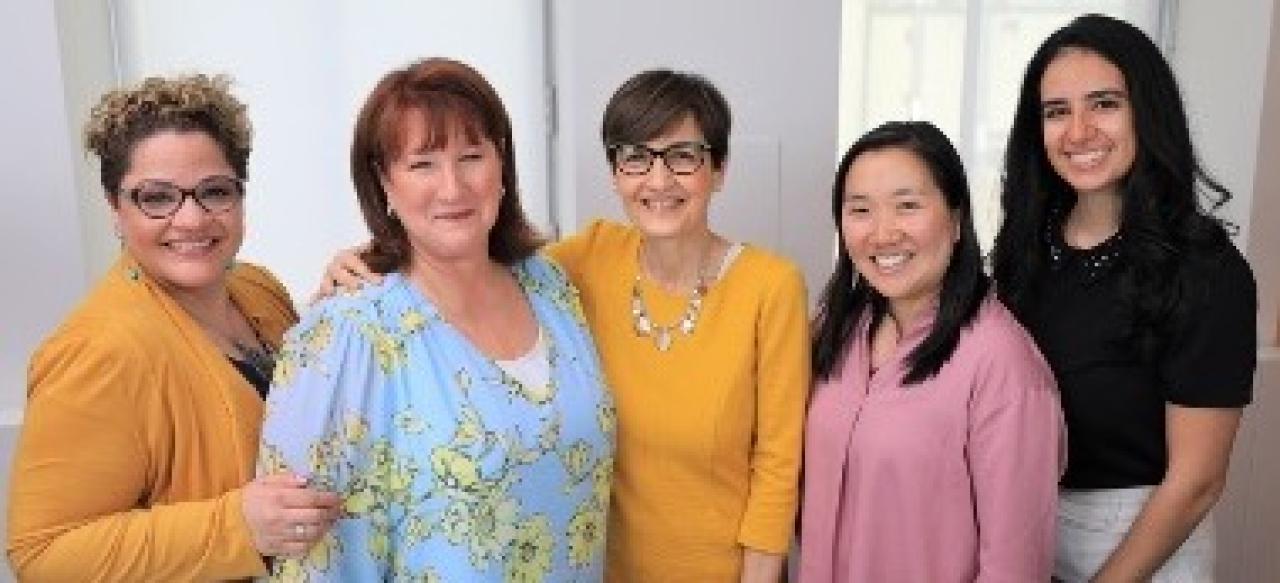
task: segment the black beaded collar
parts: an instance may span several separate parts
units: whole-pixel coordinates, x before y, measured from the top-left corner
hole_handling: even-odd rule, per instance
[[[1095,283],[1113,269],[1121,257],[1123,235],[1119,231],[1094,247],[1087,249],[1077,249],[1070,246],[1064,241],[1062,224],[1065,212],[1059,211],[1051,212],[1046,225],[1045,237],[1050,268],[1056,271],[1072,266],[1082,277],[1083,281],[1088,284]]]

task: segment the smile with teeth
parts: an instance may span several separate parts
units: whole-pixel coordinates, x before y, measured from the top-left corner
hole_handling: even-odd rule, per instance
[[[186,254],[203,252],[213,247],[218,239],[210,237],[208,238],[185,240],[176,240],[165,242],[164,246],[175,252]]]
[[[1067,152],[1066,156],[1068,160],[1074,167],[1085,170],[1098,166],[1109,152],[1107,148],[1094,149],[1076,152]]]
[[[666,211],[680,208],[688,200],[684,197],[668,197],[666,198],[644,198],[640,199],[641,204],[648,210]]]
[[[887,272],[893,272],[899,269],[908,261],[914,257],[914,253],[903,251],[888,253],[881,253],[870,256],[871,261],[880,271]]]

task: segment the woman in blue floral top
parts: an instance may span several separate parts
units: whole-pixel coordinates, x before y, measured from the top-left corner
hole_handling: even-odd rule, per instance
[[[288,336],[273,380],[259,461],[260,473],[291,470],[344,495],[346,517],[302,559],[276,562],[272,577],[286,581],[600,581],[613,454],[614,414],[575,290],[554,264],[534,254],[540,241],[520,209],[509,118],[493,88],[469,66],[443,59],[430,59],[387,74],[369,96],[357,120],[351,164],[357,193],[373,242],[364,260],[387,277],[379,284],[319,303]],[[292,527],[302,533],[315,525],[299,524]]]

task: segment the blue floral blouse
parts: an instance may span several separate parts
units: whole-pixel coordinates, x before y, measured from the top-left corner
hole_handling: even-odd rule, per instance
[[[546,337],[552,377],[546,386],[527,386],[506,373],[442,318],[436,308],[401,274],[390,274],[381,284],[318,304],[287,336],[268,399],[257,472],[293,471],[310,477],[311,483],[344,495],[346,516],[302,559],[275,561],[271,579],[282,581],[511,581],[599,581],[602,577],[604,539],[612,468],[615,414],[576,292],[559,268],[537,255],[512,267]]]

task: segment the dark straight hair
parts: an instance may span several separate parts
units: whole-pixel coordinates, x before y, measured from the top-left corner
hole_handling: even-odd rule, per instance
[[[868,132],[850,147],[841,160],[832,189],[831,209],[836,230],[840,233],[846,179],[853,163],[861,154],[888,149],[901,149],[916,155],[928,169],[959,227],[959,235],[943,277],[937,314],[929,335],[907,355],[908,370],[903,379],[903,384],[915,384],[935,375],[953,354],[962,329],[972,322],[988,290],[989,280],[982,270],[982,258],[972,217],[969,188],[961,159],[950,141],[937,127],[927,122],[888,122]],[[888,311],[888,301],[862,278],[856,278],[853,263],[842,236],[835,269],[820,298],[812,342],[812,366],[816,380],[832,379],[846,355],[857,323],[869,311],[873,330]]]
[[[1190,246],[1212,247],[1229,244],[1226,225],[1208,214],[1230,200],[1230,192],[1205,172],[1194,152],[1182,99],[1172,70],[1156,45],[1137,27],[1115,18],[1095,14],[1080,16],[1050,35],[1040,46],[1026,68],[1005,155],[1001,199],[1004,218],[991,257],[998,295],[1019,318],[1024,318],[1026,305],[1034,291],[1033,284],[1046,267],[1051,214],[1068,212],[1075,203],[1075,192],[1051,167],[1044,146],[1040,86],[1047,68],[1060,55],[1073,49],[1097,54],[1120,70],[1125,82],[1138,147],[1134,163],[1120,185],[1122,204],[1120,251],[1123,257],[1119,277],[1122,300],[1132,308],[1139,323],[1158,327],[1180,311],[1180,299],[1196,282],[1181,281],[1179,265]]]

